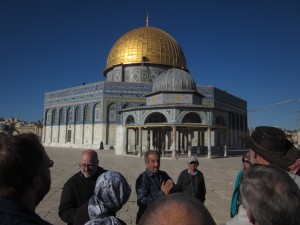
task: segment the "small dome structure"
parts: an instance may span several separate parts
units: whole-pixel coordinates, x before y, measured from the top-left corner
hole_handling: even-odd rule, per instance
[[[183,70],[175,68],[172,68],[163,73],[156,78],[153,84],[152,90],[153,94],[154,92],[165,91],[177,91],[175,92],[182,91],[196,91],[196,85],[192,78],[192,76],[187,72]]]

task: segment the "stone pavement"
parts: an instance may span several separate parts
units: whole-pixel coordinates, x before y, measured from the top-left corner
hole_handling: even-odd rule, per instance
[[[207,191],[205,205],[211,213],[217,224],[222,224],[230,219],[229,214],[230,202],[235,180],[236,174],[242,167],[241,157],[246,151],[241,150],[239,151],[228,151],[228,158],[218,157],[214,157],[213,159],[199,158],[199,169],[203,172],[206,184]],[[78,166],[80,155],[83,149],[60,148],[52,147],[45,147],[49,156],[54,162],[54,166],[51,170],[51,176],[52,182],[50,191],[36,209],[37,213],[46,220],[57,225],[64,225],[58,216],[58,207],[63,186],[68,178],[79,170]],[[133,156],[124,156],[114,155],[114,150],[97,150],[99,155],[100,166],[104,167],[105,169],[119,171],[125,176],[132,188],[132,192],[129,200],[118,213],[118,217],[125,221],[128,225],[135,224],[135,221],[137,209],[135,187],[135,182],[139,174],[145,170],[144,158]],[[176,182],[180,172],[186,168],[186,158],[173,159],[165,158],[161,158],[161,169],[167,172],[173,179]]]

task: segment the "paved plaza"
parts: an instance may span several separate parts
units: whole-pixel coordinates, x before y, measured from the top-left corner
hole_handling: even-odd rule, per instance
[[[205,205],[209,209],[217,224],[222,224],[230,219],[229,215],[230,201],[237,172],[242,168],[241,156],[247,151],[229,151],[227,158],[219,157],[213,157],[213,159],[199,158],[199,169],[203,172],[206,184],[207,191]],[[54,166],[51,170],[51,176],[52,182],[50,191],[36,209],[37,213],[46,220],[57,225],[64,225],[58,216],[58,207],[63,186],[67,179],[75,173],[79,171],[79,161],[80,155],[83,149],[79,149],[46,147],[46,150],[49,156],[54,162]],[[100,165],[106,169],[121,172],[126,178],[132,188],[132,192],[129,200],[119,212],[118,217],[125,221],[129,225],[135,223],[137,209],[135,187],[135,182],[139,174],[145,170],[144,158],[133,156],[124,156],[114,155],[114,150],[97,150],[99,155]],[[176,182],[180,172],[186,168],[186,158],[173,159],[165,158],[161,158],[161,169],[167,172],[173,179]]]

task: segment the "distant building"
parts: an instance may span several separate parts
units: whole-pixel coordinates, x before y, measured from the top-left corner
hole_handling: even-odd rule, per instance
[[[21,121],[18,119],[14,118],[10,118],[6,119],[2,118],[0,120],[0,137],[12,136],[15,135],[25,133],[33,133],[37,135],[42,139],[43,127],[42,123],[38,122],[29,123],[27,122]]]
[[[179,44],[168,34],[161,29],[147,26],[131,30],[120,38],[113,46],[107,58],[107,62],[104,74],[106,81],[98,82],[45,93],[44,110],[44,128],[43,141],[46,146],[89,148],[98,148],[102,140],[106,148],[115,149],[116,154],[139,154],[148,149],[156,149],[167,155],[174,157],[179,154],[186,155],[197,154],[201,155],[224,154],[225,148],[241,148],[242,144],[239,137],[247,135],[247,101],[214,87],[196,85],[187,67],[185,56]]]

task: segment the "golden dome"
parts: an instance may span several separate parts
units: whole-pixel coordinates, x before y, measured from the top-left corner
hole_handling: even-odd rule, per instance
[[[124,64],[144,63],[145,64],[155,64],[166,65],[174,67],[187,69],[185,56],[181,48],[177,42],[168,34],[162,30],[154,27],[144,26],[146,27],[140,27],[130,31],[123,35],[113,46],[108,56],[107,61],[105,72],[106,71],[117,65]]]

